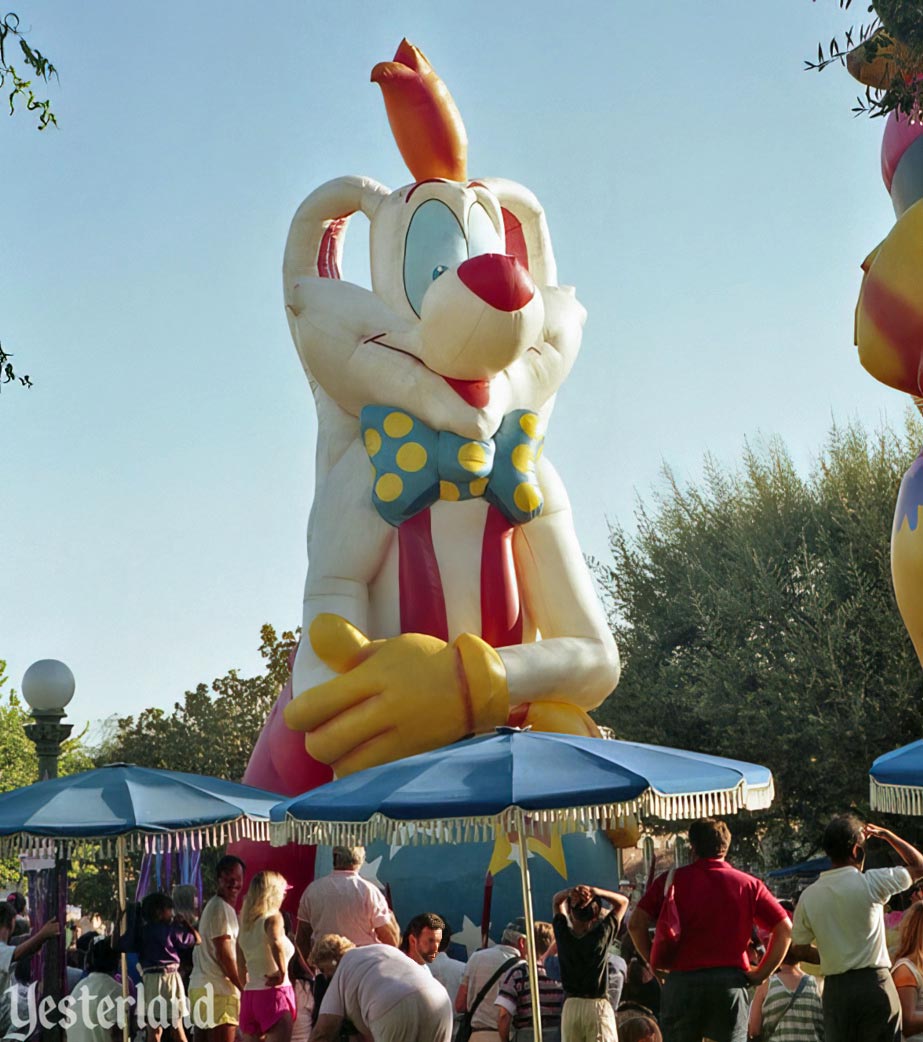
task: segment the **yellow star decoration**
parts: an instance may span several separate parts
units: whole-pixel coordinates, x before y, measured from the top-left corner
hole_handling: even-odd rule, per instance
[[[547,861],[563,879],[568,878],[561,836],[558,826],[551,825],[541,836],[529,836],[526,841],[527,850]],[[511,863],[511,856],[514,842],[518,842],[517,832],[510,832],[496,837],[488,870],[494,877]]]

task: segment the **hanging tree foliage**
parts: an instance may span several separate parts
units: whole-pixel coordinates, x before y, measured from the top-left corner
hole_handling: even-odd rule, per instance
[[[919,0],[875,0],[865,8],[870,18],[845,30],[842,36],[834,36],[827,45],[819,42],[816,59],[805,60],[806,70],[822,71],[832,64],[844,65],[866,87],[864,96],[859,96],[853,110],[856,115],[883,116],[893,111],[916,117],[923,99],[923,2]],[[838,0],[840,10],[847,11],[852,7],[852,0]]]

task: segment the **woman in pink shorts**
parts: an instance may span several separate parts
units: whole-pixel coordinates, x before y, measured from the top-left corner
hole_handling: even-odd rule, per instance
[[[280,909],[287,887],[285,878],[272,870],[257,873],[251,883],[241,909],[238,943],[238,967],[246,985],[241,997],[240,1030],[246,1042],[256,1042],[263,1036],[267,1042],[290,1042],[297,1001],[287,973],[288,964],[294,952],[294,946],[285,933]]]

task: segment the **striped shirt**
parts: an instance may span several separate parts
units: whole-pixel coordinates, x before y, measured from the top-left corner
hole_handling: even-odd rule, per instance
[[[807,975],[803,978],[805,982],[796,1000],[788,1007],[793,994],[778,976],[772,975],[762,1009],[762,1021],[764,1037],[766,1030],[778,1022],[771,1034],[772,1042],[824,1042],[824,1032],[822,1004],[815,978]]]
[[[511,969],[501,983],[495,1003],[505,1009],[511,1015],[513,1027],[517,1029],[532,1026],[531,992],[527,964],[521,963]],[[547,976],[544,967],[540,962],[537,967],[539,988],[540,1010],[543,1028],[557,1027],[560,1022],[564,993],[560,982]]]

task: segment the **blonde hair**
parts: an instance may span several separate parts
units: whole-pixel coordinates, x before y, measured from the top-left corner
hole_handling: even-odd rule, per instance
[[[534,942],[537,959],[543,957],[550,948],[554,940],[554,934],[552,924],[540,921],[534,922]]]
[[[325,934],[318,938],[313,945],[308,961],[314,966],[318,966],[321,962],[329,962],[338,963],[345,953],[356,946],[353,942],[344,936],[333,934]]]
[[[271,914],[279,911],[287,889],[287,881],[280,873],[272,871],[263,871],[253,877],[241,908],[241,920],[251,926],[260,916]]]
[[[923,903],[914,902],[904,914],[900,923],[900,937],[895,959],[906,958],[919,967],[923,967]]]

